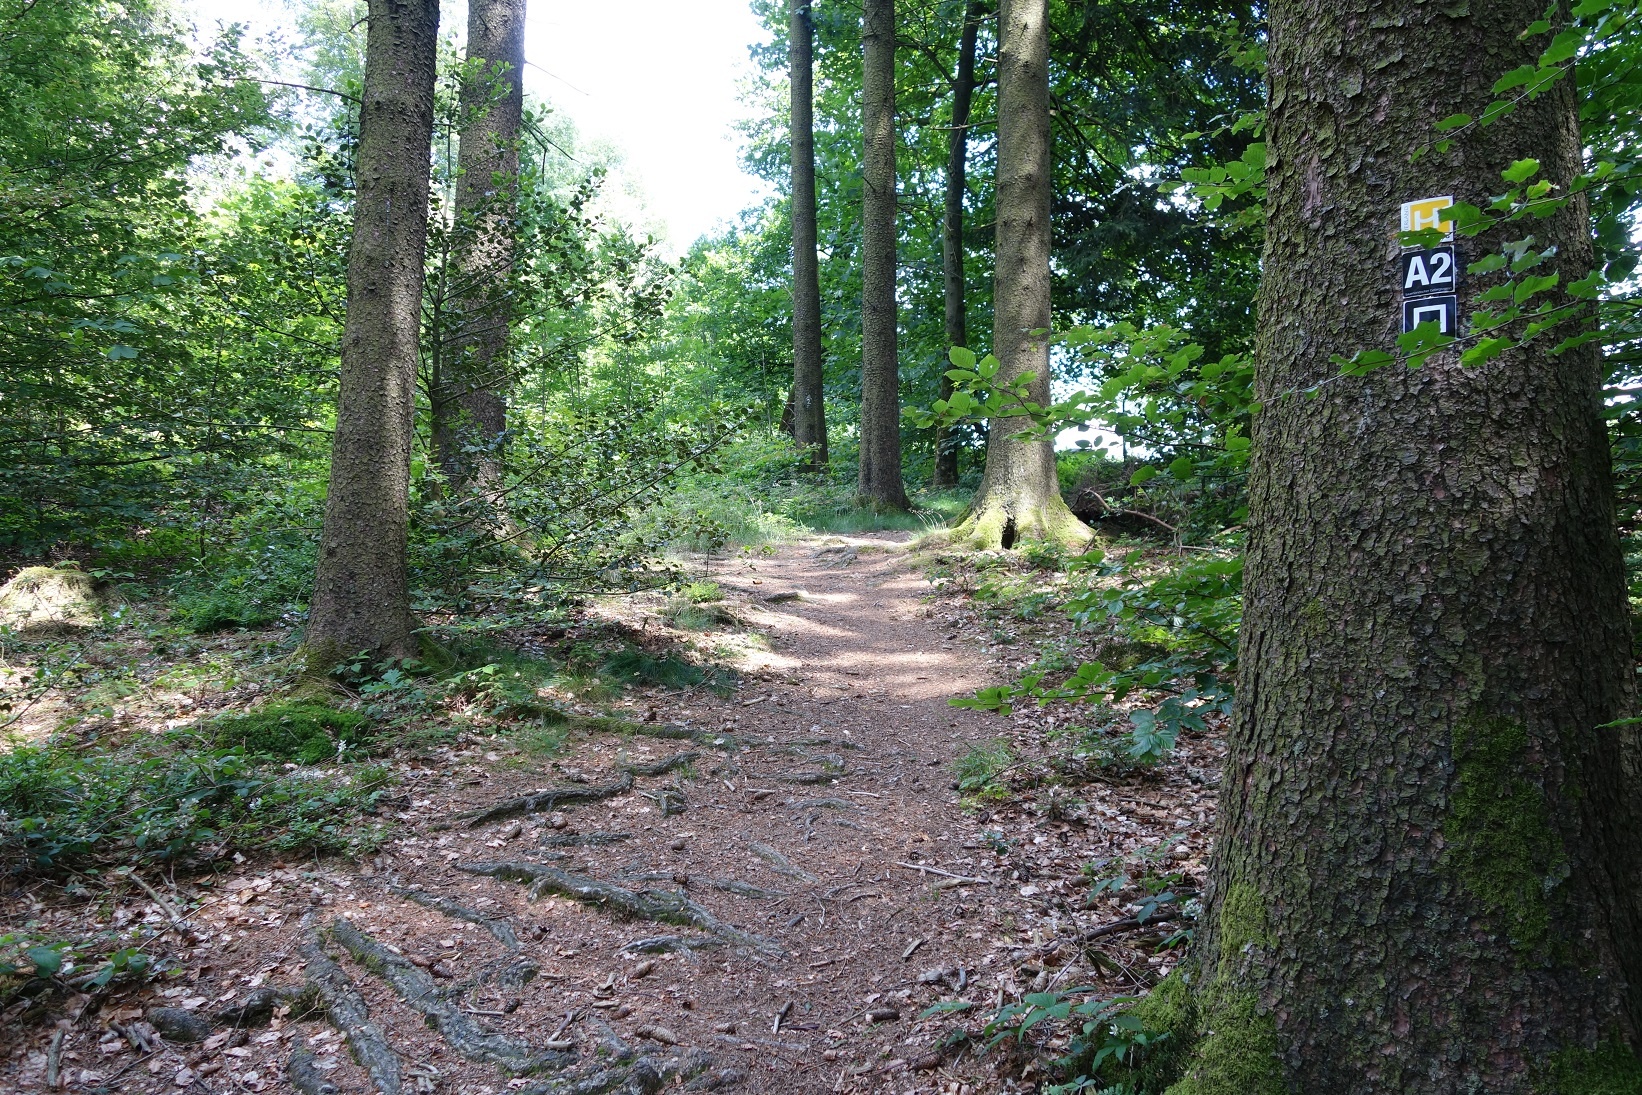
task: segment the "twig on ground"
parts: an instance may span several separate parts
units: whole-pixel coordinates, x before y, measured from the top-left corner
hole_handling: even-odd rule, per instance
[[[961,875],[925,865],[896,861],[894,865],[902,868],[940,876],[966,883],[994,886],[993,880]]]

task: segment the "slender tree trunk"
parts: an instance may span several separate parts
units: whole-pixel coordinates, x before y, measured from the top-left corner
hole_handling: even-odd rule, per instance
[[[426,234],[439,0],[370,0],[366,59],[355,170],[356,192],[347,274],[348,300],[341,350],[340,392],[329,485],[306,642],[311,670],[326,670],[339,659],[365,650],[378,657],[411,655],[416,649],[407,577],[408,490]]]
[[[820,471],[828,464],[822,356],[813,127],[813,31],[810,0],[790,0],[789,54],[791,97],[791,210],[793,241],[793,313],[794,367],[792,393],[789,402],[793,411],[791,432],[796,442],[808,452],[805,470]]]
[[[858,499],[872,508],[903,510],[909,508],[901,473],[896,280],[896,138],[894,109],[895,19],[894,0],[865,0],[863,39],[863,197],[862,386]]]
[[[1396,0],[1368,11],[1345,0],[1279,0],[1271,6],[1268,210],[1260,310],[1249,546],[1238,692],[1207,903],[1195,942],[1192,1005],[1203,1035],[1176,1094],[1228,1091],[1423,1094],[1642,1091],[1642,1068],[1632,1055],[1642,1015],[1642,754],[1635,729],[1599,728],[1634,711],[1630,635],[1600,399],[1601,361],[1591,346],[1553,355],[1554,337],[1469,369],[1446,351],[1413,370],[1397,366],[1295,395],[1337,376],[1330,356],[1390,345],[1400,323],[1399,203],[1440,195],[1486,207],[1512,160],[1530,156],[1564,189],[1582,160],[1572,79],[1520,106],[1508,123],[1458,133],[1452,152],[1409,159],[1445,114],[1484,107],[1500,74],[1533,60],[1547,38],[1517,38],[1545,9],[1537,0],[1506,0],[1469,11]],[[1555,247],[1563,285],[1593,263],[1587,213],[1581,204],[1511,231]],[[1497,279],[1485,275],[1460,284],[1460,319],[1489,306],[1477,298]],[[1501,242],[1460,238],[1460,269]]]
[[[525,0],[470,0],[466,56],[468,67],[461,91],[461,122],[455,214],[457,222],[456,275],[459,280],[458,331],[445,352],[437,392],[432,393],[434,452],[447,481],[459,490],[472,482],[494,484],[500,481],[499,457],[494,449],[506,426],[506,391],[510,377],[509,346],[519,173],[519,137],[522,124]]]
[[[1000,364],[997,378],[1006,381],[1031,372],[1030,398],[1039,404],[1050,402],[1050,358],[1046,332],[1050,326],[1051,177],[1047,0],[1002,0],[999,13],[997,206],[993,351]],[[1025,419],[998,418],[990,421],[984,478],[965,520],[952,533],[953,541],[982,549],[1008,548],[1025,539],[1086,543],[1093,534],[1072,514],[1061,498],[1052,439],[1023,440],[1017,436],[1027,424]]]
[[[982,0],[969,0],[959,43],[955,77],[948,163],[946,174],[943,234],[943,280],[945,341],[948,347],[968,347],[966,306],[964,220],[969,115],[975,83],[975,54],[978,29],[984,10]],[[935,490],[956,487],[959,473],[957,439],[951,427],[938,426],[935,431],[935,459],[931,485]],[[950,399],[954,389],[943,368],[939,392],[941,399]]]

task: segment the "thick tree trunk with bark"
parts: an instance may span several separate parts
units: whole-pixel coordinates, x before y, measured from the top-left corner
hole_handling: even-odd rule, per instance
[[[340,392],[327,501],[306,641],[310,666],[319,670],[363,650],[382,657],[410,655],[416,651],[407,575],[408,489],[429,190],[429,169],[439,8],[437,0],[370,0],[366,58],[355,169],[356,193],[347,274],[348,300],[341,350]]]
[[[1338,374],[1330,355],[1391,346],[1400,322],[1399,203],[1443,194],[1484,207],[1513,159],[1537,157],[1546,177],[1566,187],[1582,156],[1572,80],[1565,80],[1498,126],[1460,133],[1451,152],[1409,160],[1444,115],[1483,108],[1499,75],[1533,59],[1547,38],[1519,42],[1518,33],[1545,10],[1537,0],[1442,8],[1401,0],[1367,9],[1338,0],[1278,0],[1271,9],[1267,240],[1263,263],[1246,590],[1237,703],[1221,794],[1220,835],[1188,993],[1168,984],[1153,1014],[1189,1015],[1203,1033],[1175,1095],[1244,1092],[1429,1095],[1642,1090],[1642,1071],[1632,1054],[1642,1016],[1642,761],[1636,730],[1599,727],[1633,712],[1631,641],[1600,400],[1601,363],[1592,347],[1551,355],[1552,338],[1470,369],[1445,351],[1415,370],[1395,366],[1295,395]],[[1563,283],[1588,271],[1592,254],[1586,210],[1578,203],[1550,219],[1510,228],[1556,246]],[[1461,282],[1462,323],[1494,278]],[[1501,241],[1459,239],[1462,269]]]
[[[1050,326],[1051,182],[1047,0],[1003,0],[999,15],[997,208],[993,351],[999,362],[998,379],[1005,382],[1031,372],[1031,400],[1045,405],[1050,401],[1050,359],[1046,332]],[[992,419],[983,481],[966,517],[952,535],[953,542],[983,549],[1009,548],[1019,541],[1042,539],[1084,544],[1093,534],[1069,511],[1060,494],[1052,439],[1023,440],[1017,436],[1031,423],[1021,418]]]
[[[953,89],[953,102],[948,162],[945,180],[943,233],[943,281],[945,341],[949,347],[967,347],[964,221],[969,114],[975,83],[975,52],[979,23],[984,11],[981,0],[969,0],[961,33]],[[934,439],[935,457],[931,486],[938,490],[956,486],[959,472],[957,438],[950,427],[937,426]],[[952,381],[943,375],[940,384],[940,399],[949,399],[953,392]]]
[[[865,0],[863,39],[863,199],[862,384],[858,496],[862,504],[875,508],[903,510],[908,507],[901,471],[898,375],[898,320],[896,296],[896,139],[894,109],[895,19],[894,0]]]
[[[511,376],[508,349],[511,323],[512,271],[516,241],[520,130],[522,125],[525,0],[470,0],[466,54],[468,67],[461,91],[461,121],[456,204],[457,236],[455,262],[460,294],[457,336],[441,353],[442,366],[430,392],[436,458],[447,481],[459,490],[473,483],[497,483],[501,474],[495,447],[506,426],[506,391]]]
[[[796,442],[808,452],[805,470],[820,471],[828,462],[822,355],[813,128],[813,29],[810,0],[790,0],[789,38],[791,165],[791,210],[793,245],[793,316],[794,366],[792,391],[789,402],[792,409],[791,432]]]

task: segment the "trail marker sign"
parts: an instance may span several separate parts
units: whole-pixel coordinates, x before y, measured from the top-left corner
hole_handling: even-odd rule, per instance
[[[1446,242],[1453,240],[1453,221],[1443,214],[1455,204],[1452,195],[1418,199],[1401,205],[1401,232],[1409,232],[1436,229],[1443,233],[1442,239]]]
[[[1401,287],[1404,299],[1455,292],[1457,285],[1457,263],[1455,249],[1451,244],[1440,247],[1405,251],[1401,257]]]
[[[1422,323],[1435,322],[1441,335],[1455,336],[1457,327],[1457,298],[1453,295],[1441,295],[1405,300],[1403,306],[1402,332],[1410,333]]]
[[[1450,195],[1424,198],[1402,203],[1400,210],[1400,228],[1402,233],[1438,231],[1442,244],[1431,247],[1403,246],[1399,264],[1402,305],[1401,332],[1408,335],[1423,323],[1434,323],[1442,336],[1456,337],[1458,333],[1458,312],[1457,295],[1460,255],[1454,243],[1454,226],[1450,211],[1455,199]]]

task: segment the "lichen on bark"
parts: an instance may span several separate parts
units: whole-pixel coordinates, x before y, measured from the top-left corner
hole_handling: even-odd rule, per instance
[[[1522,723],[1500,717],[1479,717],[1460,722],[1453,730],[1454,782],[1444,834],[1448,861],[1482,906],[1494,927],[1504,932],[1518,951],[1533,951],[1546,941],[1549,925],[1548,898],[1569,871],[1568,859],[1540,788],[1527,776],[1528,734]]]

